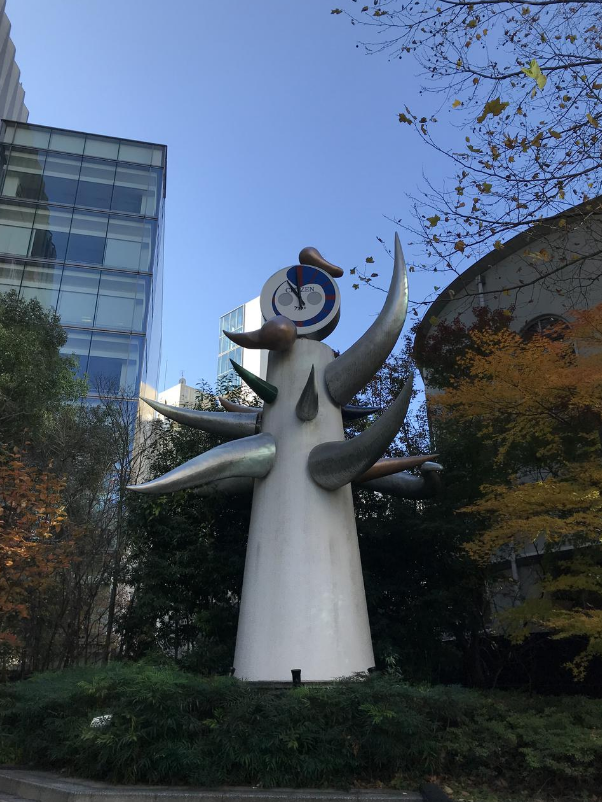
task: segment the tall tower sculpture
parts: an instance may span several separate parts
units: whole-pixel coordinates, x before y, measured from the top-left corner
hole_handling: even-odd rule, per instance
[[[374,663],[353,507],[351,483],[381,493],[421,499],[436,493],[441,466],[431,461],[434,455],[394,459],[379,459],[400,430],[410,402],[413,384],[409,380],[394,403],[365,431],[351,440],[344,440],[343,420],[376,413],[374,408],[349,406],[349,402],[369,382],[387,358],[401,333],[407,310],[407,277],[401,246],[396,235],[394,269],[385,305],[368,331],[338,359],[322,340],[337,326],[341,299],[335,280],[344,271],[326,261],[313,247],[302,250],[297,265],[279,271],[266,282],[260,298],[265,324],[256,332],[226,335],[240,346],[269,349],[267,382],[233,362],[233,367],[264,402],[263,409],[241,406],[220,398],[226,412],[209,412],[178,408],[147,400],[154,409],[174,421],[224,436],[230,440],[156,479],[129,489],[158,494],[194,487],[204,494],[253,491],[253,498],[234,665],[236,677],[254,681],[290,681],[293,669],[301,669],[303,681],[324,681],[368,670]],[[407,469],[420,466],[420,476],[408,474]]]

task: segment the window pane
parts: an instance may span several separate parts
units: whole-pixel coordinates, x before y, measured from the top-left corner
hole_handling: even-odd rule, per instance
[[[104,215],[92,213],[76,212],[73,217],[66,259],[71,261],[89,264],[102,264],[105,247],[105,242],[108,218]]]
[[[52,150],[81,155],[83,153],[85,137],[83,134],[68,133],[59,131],[53,131],[51,135],[49,148]]]
[[[112,200],[111,209],[141,215],[146,214],[146,200],[148,192],[149,178],[149,168],[143,168],[120,166],[116,170],[115,187]]]
[[[64,346],[60,349],[63,355],[75,355],[78,365],[76,372],[79,377],[83,377],[87,370],[88,356],[90,348],[91,336],[91,332],[77,331],[67,331],[67,341]]]
[[[116,217],[110,217],[107,239],[107,245],[105,257],[105,265],[143,271],[151,271],[152,239],[154,232],[154,225],[149,222]]]
[[[140,360],[138,344],[134,342],[134,348],[130,350],[130,335],[123,335],[97,332],[93,334],[88,368],[91,390],[108,393],[124,392],[134,386]],[[136,340],[141,338],[132,338]]]
[[[87,136],[84,151],[85,155],[111,159],[117,159],[119,148],[119,142],[102,137]]]
[[[130,338],[127,376],[125,389],[128,396],[137,397],[139,393],[143,350],[144,342],[144,338],[139,336],[133,336]]]
[[[10,262],[6,262],[0,263],[0,292],[6,292],[12,290],[19,290],[23,273],[23,266],[16,263]]]
[[[41,153],[13,148],[11,152],[7,167],[2,194],[6,196],[34,200],[39,200],[42,183],[42,173],[44,165],[45,153]]]
[[[153,148],[152,163],[153,166],[159,167],[163,166],[163,149],[158,147]]]
[[[83,268],[69,268],[65,267],[60,292],[58,312],[64,325],[75,325],[92,326],[96,307],[100,272]]]
[[[0,207],[0,218],[3,222],[0,226],[0,252],[18,255],[27,255],[34,212],[33,208],[3,203]]]
[[[119,150],[119,161],[127,161],[142,164],[150,165],[152,160],[152,147],[147,145],[126,143],[127,142],[121,142]]]
[[[21,291],[22,297],[28,300],[36,298],[44,307],[55,309],[57,304],[59,288],[61,281],[62,268],[60,265],[54,266],[46,266],[28,265],[25,267]]]
[[[144,315],[146,307],[146,300],[149,284],[147,279],[125,274],[103,272],[101,279],[95,325],[104,328],[143,331]]]
[[[76,156],[61,156],[50,154],[47,157],[44,171],[43,184],[41,199],[50,202],[67,204],[71,205],[74,203],[77,189],[77,183],[81,165],[81,159]]]
[[[15,132],[13,143],[31,147],[46,148],[48,147],[50,135],[50,131],[46,130],[38,130],[26,127],[25,124],[19,124]]]
[[[53,207],[38,207],[35,218],[34,231],[31,243],[30,255],[34,257],[60,261],[64,260],[67,246],[72,212]]]
[[[16,126],[14,123],[6,122],[8,123],[3,123],[2,130],[2,141],[6,143],[12,143]]]
[[[82,165],[76,201],[76,205],[109,210],[111,206],[111,199],[115,177],[116,163],[84,159]]]
[[[162,170],[151,169],[149,175],[149,185],[147,195],[146,209],[143,213],[148,216],[158,216],[159,200],[162,190]]]

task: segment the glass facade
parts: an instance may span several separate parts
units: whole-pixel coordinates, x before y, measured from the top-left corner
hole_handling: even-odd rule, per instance
[[[162,231],[166,152],[164,146],[5,121],[0,128],[0,292],[15,290],[24,298],[35,298],[58,313],[69,337],[63,352],[77,356],[80,374],[88,377],[91,398],[106,393],[137,399],[141,382],[156,388],[159,368],[162,282]]]
[[[223,329],[236,334],[244,331],[244,306],[240,306],[220,318],[220,332],[217,377],[217,387],[220,392],[226,392],[229,388],[241,386],[241,377],[231,368],[230,359],[242,365],[243,355],[243,350],[223,334]]]

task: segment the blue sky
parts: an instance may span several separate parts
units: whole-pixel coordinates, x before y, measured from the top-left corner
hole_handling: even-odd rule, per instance
[[[162,385],[173,386],[183,371],[189,384],[215,380],[219,315],[259,294],[264,281],[279,268],[295,263],[301,247],[313,244],[331,261],[347,269],[340,283],[342,298],[342,321],[327,342],[342,350],[365,331],[382,304],[383,294],[366,288],[354,292],[348,270],[374,255],[375,268],[386,285],[393,265],[376,240],[377,235],[392,244],[395,227],[385,216],[410,217],[406,192],[415,193],[422,182],[423,165],[433,166],[433,157],[396,118],[405,104],[420,110],[417,81],[408,63],[367,56],[355,45],[363,31],[331,12],[326,0],[269,0],[215,4],[186,0],[6,0],[31,122],[162,143],[168,146]],[[411,274],[411,296],[421,300],[433,290],[432,277]],[[406,258],[411,262],[412,248],[406,246]]]

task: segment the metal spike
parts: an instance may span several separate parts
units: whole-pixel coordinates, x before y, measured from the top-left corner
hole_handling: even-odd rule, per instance
[[[297,327],[291,320],[284,316],[278,315],[266,322],[260,329],[248,332],[232,333],[224,330],[223,332],[230,340],[244,348],[278,351],[288,350],[294,343],[297,338]]]
[[[222,479],[210,482],[194,490],[194,493],[204,497],[214,496],[219,494],[228,495],[243,495],[252,493],[254,486],[254,479],[250,477],[234,477],[232,478]]]
[[[172,420],[183,425],[202,430],[206,432],[233,439],[257,434],[259,411],[255,410],[256,415],[252,416],[238,412],[216,412],[196,410],[183,407],[170,406],[150,399],[143,398],[142,400],[159,413]]]
[[[416,476],[406,473],[401,473],[376,479],[357,485],[358,489],[375,491],[384,494],[409,499],[424,499],[431,498],[438,494],[441,487],[441,480],[440,473],[442,466],[436,463],[425,463],[421,469],[421,476]]]
[[[382,410],[380,407],[363,407],[346,405],[341,408],[342,416],[344,421],[353,421],[376,413]]]
[[[412,377],[410,377],[397,398],[389,408],[365,431],[351,440],[324,443],[317,446],[309,453],[308,464],[310,473],[317,484],[329,490],[334,490],[348,483],[356,480],[366,472],[379,458],[396,436],[405,418],[412,394]]]
[[[407,311],[408,291],[406,267],[399,239],[396,233],[395,238],[395,259],[392,279],[384,306],[374,323],[360,339],[340,356],[328,365],[325,370],[325,379],[328,390],[335,403],[344,406],[372,379],[392,351],[402,330]]]
[[[263,407],[252,407],[239,404],[230,401],[226,398],[222,396],[218,396],[218,399],[222,407],[226,410],[232,412],[238,412],[247,414],[250,413],[257,413],[262,411]]]
[[[439,455],[420,455],[420,456],[396,458],[387,458],[379,460],[364,474],[355,481],[359,482],[364,482],[405,471],[414,467],[423,466]]]
[[[311,370],[304,388],[298,401],[296,407],[296,414],[299,420],[304,421],[310,421],[314,419],[318,413],[319,404],[318,403],[318,394],[315,377],[315,368],[312,364]]]
[[[237,373],[254,392],[266,403],[272,403],[276,400],[278,393],[278,388],[262,379],[246,369],[230,358],[231,365]]]
[[[274,437],[266,432],[250,437],[220,445],[192,459],[162,476],[141,485],[128,486],[127,489],[146,494],[162,494],[200,486],[215,481],[237,477],[263,478],[269,472],[275,459],[276,447]]]

